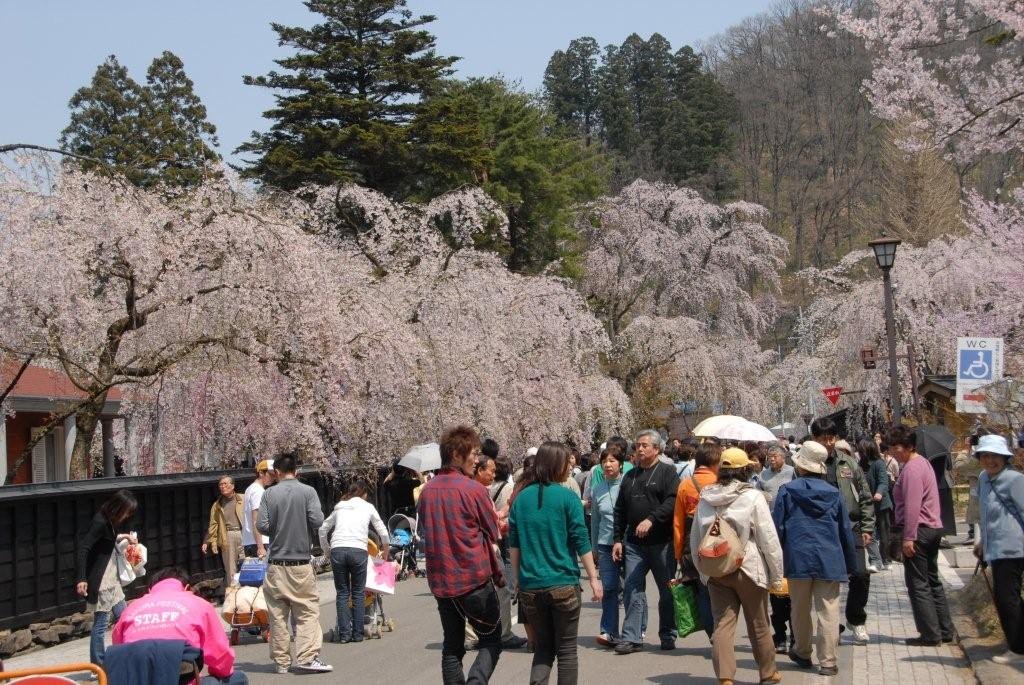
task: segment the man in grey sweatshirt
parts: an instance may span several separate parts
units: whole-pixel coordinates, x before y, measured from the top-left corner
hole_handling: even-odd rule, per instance
[[[316,585],[316,575],[311,564],[311,531],[319,528],[324,519],[318,495],[313,488],[300,482],[296,477],[296,458],[292,453],[276,458],[274,465],[280,481],[264,493],[258,512],[256,525],[258,532],[270,536],[268,568],[264,588],[271,627],[271,653],[280,674],[288,673],[291,666],[289,626],[289,616],[294,616],[296,627],[296,670],[303,672],[327,672],[334,669],[320,660],[319,653],[322,646],[322,632],[319,621],[319,598]]]

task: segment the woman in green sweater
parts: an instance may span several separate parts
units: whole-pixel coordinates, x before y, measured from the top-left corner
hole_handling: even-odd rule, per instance
[[[578,679],[577,636],[581,605],[581,595],[577,557],[581,559],[589,577],[594,601],[599,601],[604,593],[594,562],[590,539],[584,522],[582,504],[578,496],[560,485],[568,476],[570,451],[564,444],[546,441],[537,452],[534,463],[534,481],[518,493],[510,509],[508,539],[513,573],[518,583],[520,604],[535,632],[535,648],[530,677],[531,685],[547,683],[556,655],[558,659],[558,685],[573,685]]]

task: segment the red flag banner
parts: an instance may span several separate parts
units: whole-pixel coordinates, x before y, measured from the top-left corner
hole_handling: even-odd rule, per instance
[[[824,388],[821,390],[825,396],[833,406],[836,406],[842,393],[842,387],[836,386]]]

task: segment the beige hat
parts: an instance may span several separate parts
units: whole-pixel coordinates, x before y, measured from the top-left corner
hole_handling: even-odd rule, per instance
[[[719,463],[719,468],[732,469],[743,468],[752,464],[746,452],[739,448],[732,447],[727,449],[722,452]]]
[[[844,439],[840,439],[835,442],[834,448],[838,451],[841,451],[845,453],[850,456],[854,456],[854,451],[850,444]]]
[[[825,462],[828,457],[828,452],[824,446],[812,440],[805,441],[793,459],[793,464],[797,468],[810,473],[821,474],[826,474],[826,469]]]

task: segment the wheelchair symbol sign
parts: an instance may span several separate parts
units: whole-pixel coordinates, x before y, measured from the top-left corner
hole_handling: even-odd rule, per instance
[[[993,350],[960,349],[959,354],[959,379],[965,380],[988,381],[993,379]]]

